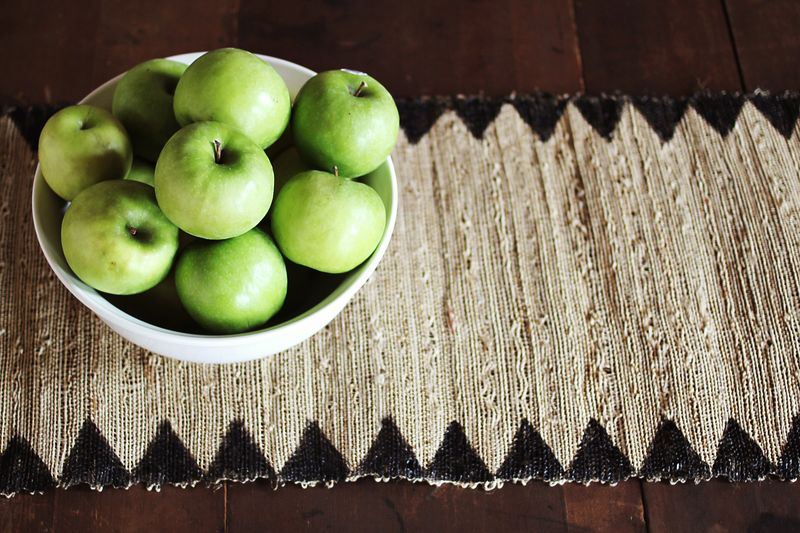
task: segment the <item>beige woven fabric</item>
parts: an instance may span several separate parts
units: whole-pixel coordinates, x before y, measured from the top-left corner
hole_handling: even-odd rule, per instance
[[[633,106],[626,104],[610,142],[596,134],[573,104],[568,105],[551,138],[543,143],[508,103],[478,141],[453,111],[446,112],[416,145],[401,137],[394,156],[401,190],[400,214],[391,245],[376,274],[338,318],[319,334],[295,348],[259,362],[211,367],[176,362],[147,352],[121,339],[66,292],[49,269],[34,237],[29,203],[35,156],[7,117],[0,125],[0,443],[20,434],[57,477],[86,417],[92,419],[128,469],[134,469],[162,420],[167,420],[203,469],[208,468],[232,419],[240,419],[277,472],[295,450],[308,421],[315,421],[352,468],[361,462],[386,416],[391,416],[423,466],[430,463],[451,420],[460,422],[471,445],[493,473],[501,466],[522,418],[529,420],[566,469],[590,419],[597,419],[637,471],[662,418],[673,419],[706,464],[713,464],[726,422],[734,417],[774,464],[778,459],[795,415],[800,411],[800,180],[800,150],[797,134],[786,141],[748,101],[733,131],[723,138],[689,107],[671,142],[663,143]]]

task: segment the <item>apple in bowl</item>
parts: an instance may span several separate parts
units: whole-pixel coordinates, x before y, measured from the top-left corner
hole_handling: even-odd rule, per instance
[[[286,264],[289,283],[295,277],[301,285],[307,283],[315,298],[305,299],[299,294],[287,294],[284,309],[291,308],[293,314],[288,316],[281,310],[262,329],[234,334],[209,334],[196,331],[171,329],[150,323],[144,314],[132,315],[110,302],[108,298],[82,281],[67,264],[60,237],[65,203],[45,182],[40,167],[36,170],[32,202],[33,216],[37,237],[44,254],[57,277],[72,294],[123,337],[149,350],[172,358],[203,363],[228,363],[256,359],[284,350],[301,342],[329,323],[345,306],[377,267],[388,245],[394,226],[398,203],[396,178],[391,160],[388,156],[378,167],[358,180],[374,189],[385,209],[385,226],[374,252],[356,268],[344,274],[324,274],[291,264]],[[315,75],[311,70],[280,59],[263,56],[255,56],[271,65],[287,86],[290,97],[295,97],[303,84]],[[111,110],[114,91],[120,76],[99,87],[80,103]],[[166,59],[189,65],[204,54],[196,53],[171,57]],[[171,280],[169,276],[151,291]],[[325,292],[320,295],[316,289],[325,286]],[[302,303],[289,306],[292,299]],[[116,302],[120,297],[110,298]]]

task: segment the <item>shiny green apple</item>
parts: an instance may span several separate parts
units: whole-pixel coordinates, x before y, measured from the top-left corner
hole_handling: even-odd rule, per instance
[[[351,178],[364,175],[375,169],[388,157],[395,145],[399,129],[399,114],[392,96],[377,80],[365,74],[341,70],[320,73],[307,81],[298,94],[293,107],[292,124],[295,145],[303,157],[312,167],[330,172],[337,168],[339,176]]]
[[[174,104],[175,116],[181,125],[202,121],[215,121],[227,124],[241,131],[262,148],[268,147],[280,137],[289,122],[291,102],[287,86],[278,73],[267,63],[249,52],[233,48],[224,48],[204,54],[189,66],[181,78],[175,91]]]
[[[140,182],[154,187],[154,174],[155,170],[153,165],[141,159],[134,157],[131,168],[125,179]]]
[[[283,258],[270,237],[257,228],[235,238],[219,241],[197,241],[188,246],[179,256],[176,267],[176,286],[181,302],[190,315],[202,326],[213,333],[237,333],[260,327],[281,309],[287,293],[287,273]]]
[[[198,122],[182,128],[165,145],[156,165],[155,174],[155,190],[159,205],[167,217],[186,233],[205,239],[226,239],[243,234],[259,223],[269,209],[273,195],[273,172],[271,164],[263,149],[243,134],[231,127],[218,122]]]
[[[180,301],[175,284],[175,278],[174,271],[175,261],[173,261],[173,267],[168,275],[160,283],[144,292],[131,295],[115,295],[103,293],[104,297],[117,307],[125,312],[150,324],[172,330],[193,333],[202,333],[202,329],[188,314]],[[177,257],[184,248],[197,239],[179,230]]]
[[[86,189],[74,198],[63,219],[61,231],[61,241],[66,260],[73,272],[85,283],[98,290],[112,294],[136,294],[152,288],[164,279],[168,274],[178,247],[178,229],[166,218],[157,205],[153,188],[138,182],[127,180],[112,180],[98,183]]]
[[[132,143],[134,154],[148,161],[155,163],[164,144],[180,127],[174,115],[173,106],[173,95],[179,80],[187,66],[182,63],[164,59],[153,59],[135,66],[124,75],[117,85],[113,96],[112,111],[128,132]]]
[[[122,179],[128,174],[132,161],[132,148],[127,134],[121,123],[110,113],[103,109],[88,105],[77,105],[64,108],[53,115],[46,123],[40,135],[38,153],[42,175],[49,186],[57,195],[66,200],[72,200],[83,190],[94,184],[105,180]]]
[[[273,235],[281,251],[287,259],[304,266],[327,273],[342,273],[353,269],[369,257],[378,245],[383,234],[386,218],[384,204],[375,190],[362,183],[337,177],[332,174],[320,171],[308,171],[296,175],[285,184],[276,199],[271,218]]]

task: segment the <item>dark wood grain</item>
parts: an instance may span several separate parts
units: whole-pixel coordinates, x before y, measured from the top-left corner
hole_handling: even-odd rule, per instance
[[[26,494],[8,498],[0,497],[0,531],[6,532],[13,531],[26,531],[48,533],[53,532],[53,515],[55,492],[51,490],[43,494],[36,494],[32,495]]]
[[[16,53],[0,55],[0,68],[14,75],[0,79],[0,103],[22,103],[75,101],[105,80],[146,59],[178,53],[235,45],[257,52],[286,58],[318,70],[347,67],[369,71],[399,97],[426,94],[480,93],[504,95],[512,91],[545,90],[555,92],[572,92],[582,90],[580,62],[571,1],[555,0],[536,2],[502,0],[495,2],[438,3],[421,0],[387,3],[362,0],[338,3],[304,1],[275,3],[229,0],[182,2],[135,2],[115,0],[78,9],[68,3],[51,1],[38,8],[31,3],[13,3],[0,10],[4,32],[0,33],[0,46]]]
[[[162,531],[196,533],[210,531],[225,531],[225,496],[223,488],[211,489],[201,486],[184,489],[170,486],[162,488],[159,492],[146,490],[143,486],[138,485],[126,490],[106,490],[98,492],[85,488],[53,491],[55,496],[51,512],[53,532],[88,531],[121,532],[145,532]],[[18,496],[21,501],[31,496]]]
[[[619,91],[634,93],[666,94],[678,96],[692,93],[698,89],[739,90],[741,86],[734,49],[729,33],[724,10],[720,0],[668,0],[652,1],[630,0],[575,0],[575,9],[586,90],[592,93]]]
[[[78,8],[70,3],[56,0],[46,0],[37,2],[23,2],[5,3],[0,11],[0,49],[5,51],[0,57],[0,104],[19,102],[45,102],[76,101],[96,85],[90,78],[96,51],[95,42],[99,20],[99,0],[90,0],[82,3]]]
[[[565,513],[565,521],[571,529],[578,529],[623,532],[640,532],[646,530],[644,512],[644,505],[639,480],[632,480],[613,486],[595,484],[587,486],[576,484],[567,484],[563,485]]]
[[[369,71],[398,95],[477,93],[504,95],[514,91],[667,93],[679,96],[703,88],[724,90],[800,88],[800,71],[794,63],[800,49],[800,4],[792,0],[518,0],[430,2],[423,0],[387,3],[362,0],[266,3],[256,0],[113,1],[87,0],[78,4],[51,0],[6,3],[0,11],[0,104],[76,101],[101,82],[145,59],[176,53],[234,45],[298,62],[318,70],[347,66]],[[774,531],[800,529],[800,485],[771,482],[734,485],[721,482],[674,486],[630,481],[616,487],[568,485],[550,487],[541,483],[510,485],[490,492],[396,482],[363,482],[306,490],[292,486],[276,491],[261,483],[229,485],[226,490],[166,488],[156,494],[138,486],[126,491],[61,490],[0,500],[0,531],[216,531],[329,529],[541,531],[591,530],[656,531],[732,530]]]
[[[239,21],[240,47],[286,58],[317,70],[345,67],[367,71],[381,81],[397,96],[413,96],[424,94],[479,93],[504,95],[513,90],[527,91],[537,89],[559,92],[581,90],[581,77],[571,2],[560,0],[530,2],[526,0],[499,0],[492,2],[432,2],[425,0],[409,0],[401,2],[375,2],[371,0],[358,0],[346,2],[319,2],[303,0],[293,2],[267,3],[256,0],[242,0]]]
[[[379,483],[365,479],[354,483],[339,485],[333,489],[321,488],[302,489],[296,486],[289,486],[276,491],[261,483],[229,485],[229,506],[228,525],[231,532],[271,529],[292,530],[309,529],[394,531],[560,531],[613,527],[620,531],[641,531],[644,527],[641,495],[638,481],[623,483],[616,487],[597,485],[578,485],[552,486],[539,482],[531,482],[526,485],[508,484],[492,491],[463,489],[452,485],[435,486],[402,482]]]
[[[800,52],[800,5],[797,0],[725,0],[739,60],[747,91],[759,88],[776,91],[800,88],[800,69],[797,62]]]
[[[700,531],[740,531],[763,532],[800,531],[800,484],[772,481],[753,483],[732,484],[722,481],[712,481],[705,483],[672,485],[661,483],[643,483],[647,512],[647,521],[651,532]]]
[[[207,0],[193,1],[191,5],[184,2],[142,2],[126,0],[105,1],[99,18],[96,38],[97,48],[100,52],[95,55],[92,73],[93,82],[99,83],[130,68],[143,60],[199,50],[208,50],[237,44],[238,0]]]
[[[107,1],[90,0],[76,5],[70,2],[49,0],[13,3],[0,10],[0,47],[14,52],[0,56],[0,66],[4,73],[15,73],[0,83],[0,103],[75,102],[103,82],[144,60],[185,52],[235,45],[237,41],[238,0],[194,0],[190,2],[136,2],[115,0]]]

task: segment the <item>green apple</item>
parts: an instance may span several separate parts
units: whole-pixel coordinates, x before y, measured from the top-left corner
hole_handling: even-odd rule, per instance
[[[337,170],[339,176],[351,178],[365,175],[379,166],[391,152],[396,142],[399,129],[399,114],[392,96],[378,81],[365,74],[342,70],[320,73],[309,80],[300,90],[294,104],[292,123],[295,145],[303,157],[312,167],[330,172]]]
[[[285,150],[273,161],[274,179],[274,197],[277,197],[280,190],[286,182],[297,174],[305,171],[312,170],[304,161],[297,150],[293,147]]]
[[[279,138],[288,124],[291,110],[291,102],[287,86],[278,73],[267,63],[249,52],[233,48],[225,48],[206,53],[189,66],[179,82],[175,92],[174,105],[175,116],[181,125],[202,121],[218,121],[229,125],[241,131],[262,148],[266,148]]]
[[[94,184],[105,180],[122,179],[128,174],[132,161],[132,148],[127,134],[121,123],[109,112],[97,107],[86,105],[75,105],[60,110],[51,117],[44,126],[40,135],[38,153],[42,175],[49,186],[57,195],[68,201],[74,199],[81,191]]]
[[[117,85],[113,96],[112,111],[124,126],[130,135],[134,154],[151,162],[155,162],[164,144],[180,127],[173,113],[173,95],[179,80],[186,67],[184,63],[163,59],[153,59],[135,66],[124,75]]]
[[[341,273],[351,270],[367,259],[377,246],[383,234],[386,216],[384,204],[375,190],[360,182],[343,179],[322,171],[308,171],[296,175],[285,184],[276,199],[272,215],[272,232],[277,243],[286,258],[296,263],[327,273]]]
[[[186,233],[205,239],[224,239],[241,235],[255,226],[269,210],[273,195],[273,172],[271,164],[263,149],[237,130],[220,122],[198,122],[182,128],[165,145],[156,165],[155,174],[155,190],[159,205],[167,217]]]
[[[134,157],[131,168],[125,179],[130,180],[137,181],[154,187],[154,174],[155,170],[153,165],[141,159]]]
[[[235,238],[221,241],[197,241],[188,246],[180,255],[176,268],[176,285],[179,297],[188,313],[201,325],[212,333],[236,333],[251,330],[266,323],[282,307],[287,291],[287,273],[283,258],[272,240],[263,232],[257,228]]]
[[[87,284],[100,291],[119,295],[140,293],[154,287],[167,276],[178,247],[178,229],[166,218],[157,205],[153,188],[141,183],[128,180],[102,181],[86,189],[74,198],[63,219],[61,231],[62,246],[67,263],[76,275]]]
[[[153,325],[177,331],[192,333],[202,333],[203,331],[200,327],[189,315],[180,301],[175,283],[175,260],[168,276],[152,288],[144,292],[132,295],[122,295],[102,294],[105,298],[117,307],[129,314]],[[179,230],[177,256],[190,244],[198,239]]]

